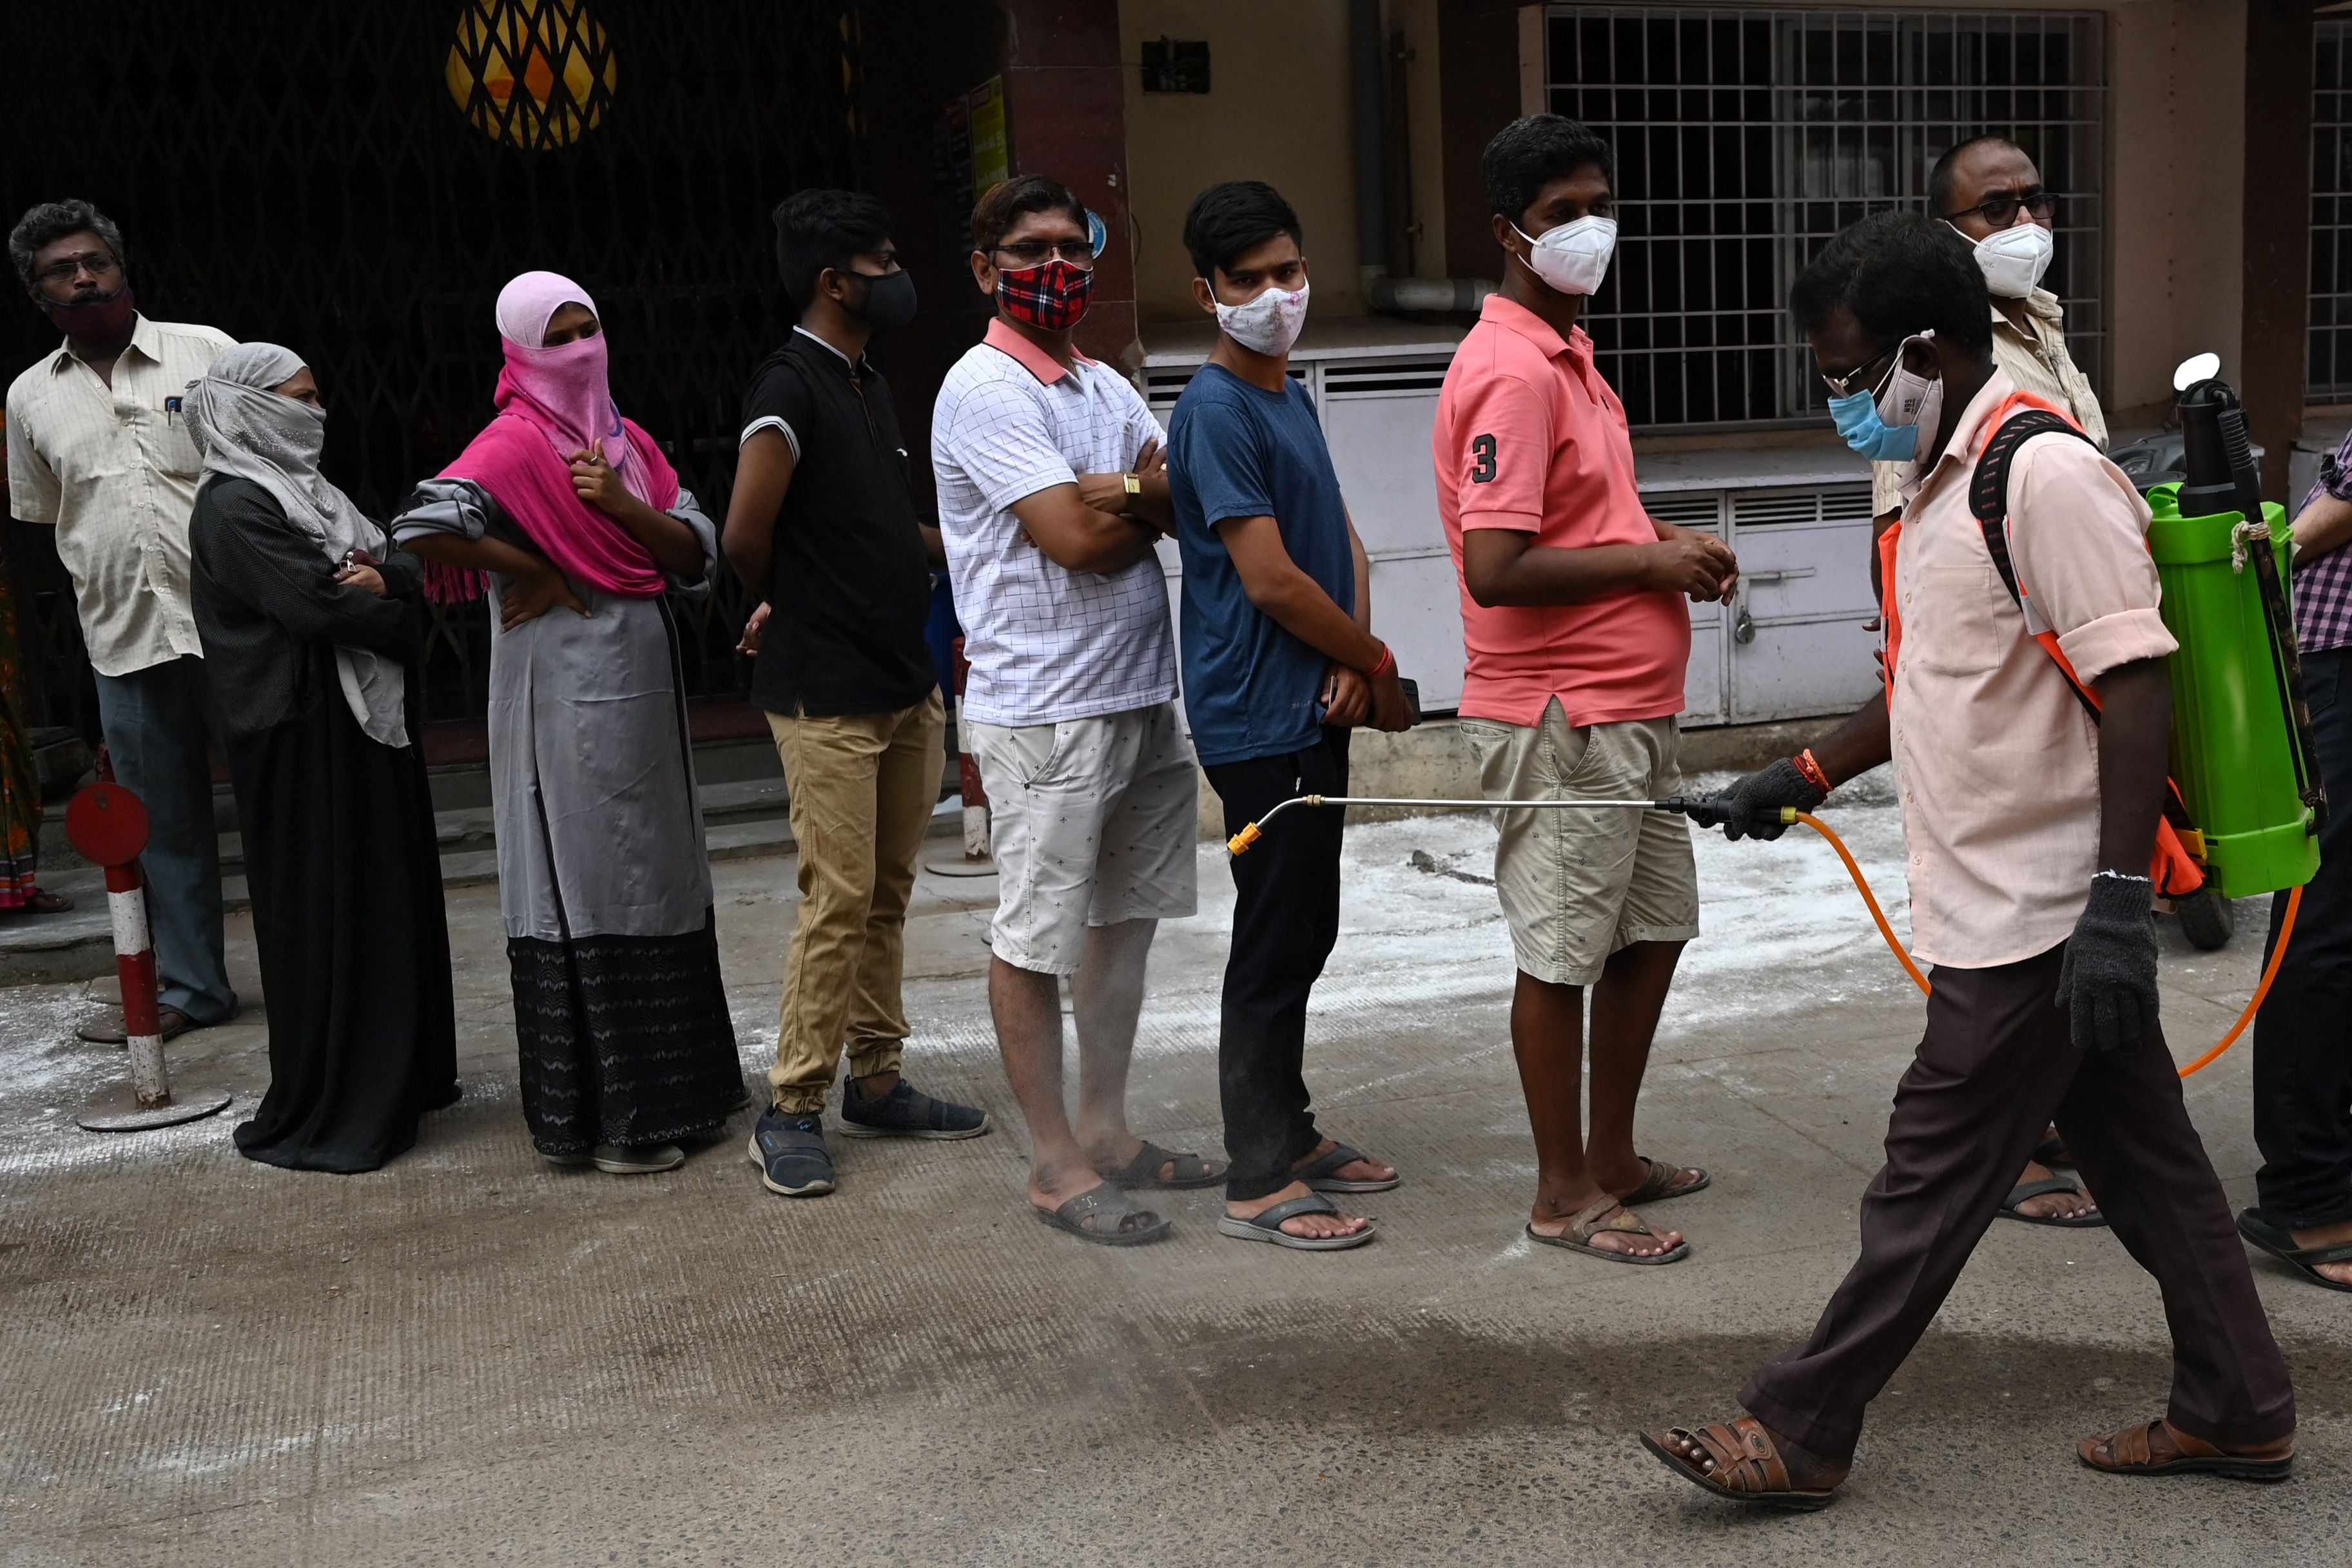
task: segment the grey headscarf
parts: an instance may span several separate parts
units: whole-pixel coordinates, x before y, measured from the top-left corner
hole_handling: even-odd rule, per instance
[[[325,416],[321,411],[271,391],[305,368],[299,357],[281,346],[251,341],[223,351],[202,379],[190,384],[186,408],[191,434],[204,459],[204,472],[246,479],[264,488],[280,504],[289,520],[318,541],[324,556],[338,563],[355,547],[382,559],[389,549],[385,534],[320,473]],[[341,686],[353,716],[371,738],[393,747],[409,745],[404,721],[404,670],[399,662],[368,650],[337,646],[336,656]]]

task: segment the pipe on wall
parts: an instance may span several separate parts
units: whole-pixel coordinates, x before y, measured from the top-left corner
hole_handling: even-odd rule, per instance
[[[1391,277],[1389,258],[1390,235],[1393,232],[1385,165],[1389,138],[1381,0],[1349,0],[1349,17],[1351,143],[1357,217],[1356,225],[1360,282],[1369,309],[1391,312],[1475,312],[1496,286],[1485,278],[1429,279]]]
[[[1381,0],[1349,0],[1348,37],[1350,90],[1351,144],[1356,207],[1356,233],[1360,278],[1368,302],[1379,282],[1388,277],[1388,193],[1384,165],[1386,136],[1384,66],[1382,57]]]
[[[1366,280],[1366,298],[1375,310],[1410,312],[1476,312],[1497,287],[1491,279],[1455,278],[1437,279],[1389,277],[1383,269],[1381,277]]]

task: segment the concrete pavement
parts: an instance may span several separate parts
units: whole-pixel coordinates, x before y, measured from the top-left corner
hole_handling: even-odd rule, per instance
[[[2305,1460],[2294,1483],[2127,1482],[2079,1469],[2074,1437],[2161,1410],[2168,1368],[2160,1302],[2110,1235],[1997,1224],[1923,1347],[1878,1405],[1845,1498],[1819,1517],[1749,1516],[1673,1479],[1632,1442],[1635,1427],[1726,1415],[1744,1371],[1806,1330],[1854,1249],[1853,1215],[1921,1010],[1823,845],[1801,833],[1770,847],[1700,840],[1706,923],[1664,1023],[1643,1117],[1644,1152],[1711,1168],[1714,1189],[1654,1211],[1692,1238],[1694,1259],[1667,1270],[1614,1267],[1524,1242],[1532,1160],[1504,1028],[1511,970],[1480,816],[1351,829],[1345,936],[1310,1025],[1310,1074],[1328,1129],[1403,1167],[1405,1186],[1364,1202],[1384,1234],[1357,1253],[1307,1256],[1216,1238],[1214,1192],[1168,1196],[1175,1239],[1132,1251],[1089,1248],[1035,1225],[1021,1208],[1023,1136],[995,1059],[982,980],[990,883],[926,878],[909,946],[910,1074],[926,1089],[988,1105],[999,1130],[961,1145],[836,1141],[842,1192],[797,1204],[761,1192],[736,1127],[677,1174],[628,1180],[546,1166],[521,1131],[495,888],[451,892],[466,1100],[428,1120],[417,1150],[375,1176],[299,1176],[243,1162],[227,1139],[267,1081],[259,1018],[179,1041],[174,1064],[239,1087],[226,1116],[156,1134],[84,1134],[71,1113],[123,1061],[71,1032],[97,1003],[81,984],[0,992],[0,1563],[2313,1563],[2336,1561],[2352,1525],[2352,1303],[2257,1261],[2260,1288],[2299,1380]],[[1162,931],[1132,1084],[1136,1130],[1175,1147],[1218,1147],[1213,1040],[1231,894],[1217,846],[1202,846],[1202,914]],[[793,889],[789,859],[719,865],[719,927],[748,1079],[765,1069]],[[2167,929],[2166,1022],[2184,1060],[2220,1034],[2252,988],[2263,916],[2247,905],[2229,951],[2196,955]],[[2244,1048],[2189,1082],[2190,1104],[2236,1201],[2252,1200]],[[1837,814],[1884,894],[1901,893],[1895,813],[1870,792]],[[247,922],[232,920],[237,983],[257,996]]]

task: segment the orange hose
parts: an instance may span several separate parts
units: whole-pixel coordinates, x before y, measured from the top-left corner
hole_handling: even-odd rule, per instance
[[[2203,1069],[2228,1051],[2252,1022],[2276,976],[2292,935],[2303,889],[2299,886],[2290,889],[2273,949],[2251,999],[2234,1025],[2210,1050],[2178,1071],[2183,1079]],[[1888,946],[1924,995],[1932,993],[1932,986],[1897,938],[1855,859],[1835,831],[1809,812],[1793,811],[1792,820],[1807,825],[1822,836],[1842,860]]]
[[[1841,858],[1887,945],[1922,993],[1931,995],[1932,986],[1900,942],[1853,854],[1834,830],[1809,812],[1796,811],[1793,819],[1810,827],[1822,835]]]
[[[2297,885],[2288,891],[2288,899],[2273,952],[2249,1004],[2231,1030],[2209,1051],[2180,1070],[2179,1076],[2184,1078],[2202,1069],[2229,1050],[2253,1019],[2278,971],[2294,928],[2303,888]]]

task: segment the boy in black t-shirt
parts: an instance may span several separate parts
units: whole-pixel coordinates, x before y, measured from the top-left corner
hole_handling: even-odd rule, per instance
[[[864,356],[873,332],[904,326],[915,313],[914,286],[897,260],[888,213],[870,195],[817,189],[790,196],[774,212],[782,282],[802,314],[789,341],[760,366],[746,394],[738,474],[722,539],[727,558],[743,581],[765,599],[747,627],[743,648],[755,654],[753,695],[767,711],[785,773],[803,897],[786,961],[772,1105],[757,1123],[749,1151],[770,1191],[794,1197],[832,1192],[835,1173],[822,1136],[821,1112],[846,1040],[851,1075],[843,1091],[842,1131],[852,1135],[969,1138],[989,1130],[985,1112],[930,1099],[901,1079],[903,928],[916,861],[942,779],[944,711],[924,632],[929,598],[929,565],[944,561],[938,530],[919,521],[909,492],[907,455],[888,387]]]

